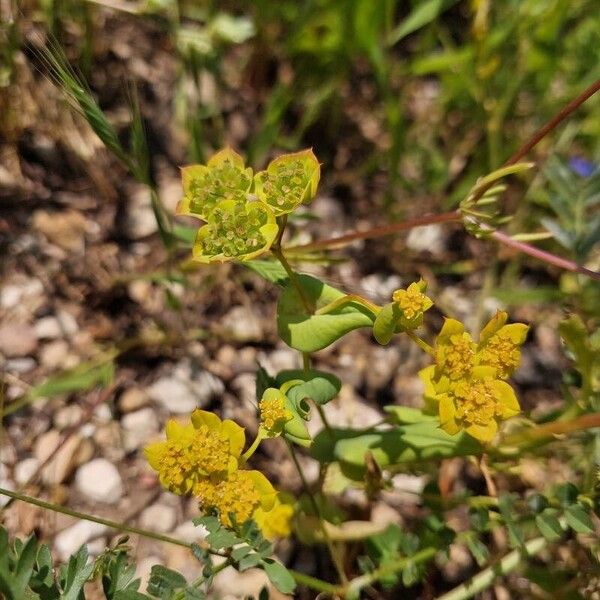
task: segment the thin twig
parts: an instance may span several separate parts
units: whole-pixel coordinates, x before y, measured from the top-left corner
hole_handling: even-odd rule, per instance
[[[23,494],[2,488],[0,488],[0,495],[6,496],[15,500],[19,500],[39,507],[48,510],[70,516],[79,519],[89,521],[103,525],[116,530],[134,534],[188,548],[191,548],[191,544],[173,537],[136,527],[88,514],[65,507]],[[215,551],[211,551],[207,544],[198,543],[210,552],[216,554],[220,554]]]
[[[594,94],[600,90],[600,79],[598,79],[564,107],[551,119],[534,133],[503,165],[506,166],[517,163],[531,151],[539,142]]]
[[[499,230],[495,230],[489,234],[494,239],[499,242],[518,251],[565,270],[585,275],[595,280],[600,281],[600,273],[586,268],[573,261],[560,257],[520,241],[516,240],[507,234]]]
[[[337,237],[313,242],[306,244],[294,246],[285,249],[287,252],[291,252],[341,247],[357,240],[370,239],[377,238],[413,228],[430,224],[456,221],[457,222],[461,220],[461,215],[459,211],[450,212],[434,215],[429,215],[408,220],[388,225],[380,226],[361,231],[354,232]]]
[[[304,490],[308,497],[317,518],[325,541],[331,556],[333,562],[341,582],[344,586],[348,582],[343,565],[339,557],[327,530],[321,512],[320,508],[314,496],[311,491],[301,466],[297,457],[292,443],[286,440],[287,445],[294,464],[302,483]]]

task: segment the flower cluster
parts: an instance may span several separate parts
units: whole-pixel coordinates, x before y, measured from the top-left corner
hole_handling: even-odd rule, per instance
[[[425,384],[425,399],[438,412],[442,429],[453,435],[463,429],[470,435],[483,442],[490,442],[496,434],[499,422],[519,413],[520,407],[513,389],[505,380],[515,371],[520,361],[520,346],[524,343],[529,326],[521,323],[506,324],[508,316],[506,312],[499,311],[488,323],[480,334],[479,343],[475,342],[459,321],[447,318],[436,340],[435,353],[435,364],[422,370],[420,375]]]
[[[275,437],[281,434],[286,424],[293,419],[293,414],[287,405],[287,398],[281,391],[274,388],[268,388],[259,403],[260,419],[261,428],[267,437]]]
[[[376,308],[376,315],[373,325],[373,335],[380,344],[387,346],[394,334],[404,332],[410,333],[422,325],[425,313],[433,306],[433,301],[425,295],[427,284],[422,279],[417,282],[413,282],[405,289],[394,290],[392,297],[392,302],[386,304],[380,308]]]
[[[206,165],[193,165],[182,168],[182,176],[184,195],[177,208],[177,214],[195,216],[207,222],[199,229],[194,246],[193,259],[206,263],[231,260],[247,261],[269,250],[276,238],[279,230],[275,217],[289,213],[302,203],[309,203],[315,196],[320,174],[320,165],[311,150],[281,156],[270,163],[266,170],[253,175],[252,169],[245,167],[243,157],[227,147],[214,155]]]
[[[145,455],[150,465],[158,474],[160,483],[168,490],[179,495],[191,494],[198,498],[201,510],[217,509],[222,523],[227,526],[232,526],[232,517],[239,524],[255,516],[264,521],[278,522],[276,535],[289,535],[289,520],[294,509],[283,513],[289,515],[285,522],[277,492],[263,474],[258,471],[243,469],[244,458],[241,454],[245,444],[244,430],[231,420],[222,420],[212,413],[196,409],[192,414],[190,423],[183,425],[171,419],[166,426],[166,440],[151,444],[145,448]]]
[[[421,279],[420,281],[411,283],[406,290],[400,289],[393,292],[392,301],[402,310],[402,315],[399,320],[399,324],[403,329],[408,330],[414,329],[422,325],[424,313],[433,306],[433,301],[424,294],[427,286],[425,281]]]

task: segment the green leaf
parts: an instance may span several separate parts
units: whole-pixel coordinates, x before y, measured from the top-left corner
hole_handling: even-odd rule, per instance
[[[475,439],[463,433],[451,436],[439,428],[437,421],[410,424],[383,431],[362,432],[350,429],[335,429],[332,433],[324,431],[318,434],[311,449],[311,455],[322,463],[337,461],[341,463],[355,468],[357,473],[363,473],[367,453],[370,453],[381,467],[459,456],[479,455],[483,448]],[[346,476],[352,476],[349,472],[345,471]]]
[[[263,567],[272,584],[283,594],[290,594],[295,590],[296,586],[294,579],[286,567],[280,563],[272,559],[266,559],[261,562]]]
[[[579,489],[573,484],[569,482],[562,484],[558,485],[555,490],[555,495],[557,499],[561,505],[566,507],[576,502],[577,498],[579,494]]]
[[[93,563],[87,564],[88,556],[87,548],[82,546],[77,553],[71,556],[65,572],[63,587],[64,591],[61,600],[78,600],[85,584],[92,574],[94,567]]]
[[[239,561],[250,553],[252,552],[252,548],[247,545],[243,545],[233,549],[231,553],[231,558],[235,561]]]
[[[213,549],[229,548],[241,541],[234,533],[223,527],[209,534],[206,538],[207,544],[208,542]]]
[[[582,506],[578,504],[574,504],[565,508],[565,518],[569,526],[577,533],[593,533],[595,530],[594,525],[590,516]]]
[[[152,566],[150,577],[147,588],[148,593],[158,597],[162,600],[169,600],[174,592],[187,586],[187,580],[179,573],[161,565]]]
[[[535,493],[530,495],[527,499],[527,505],[533,512],[538,513],[542,512],[549,507],[549,503],[547,498],[543,495],[539,493]]]
[[[47,380],[43,383],[31,389],[27,396],[28,398],[33,399],[44,397],[49,398],[63,394],[88,390],[98,385],[102,387],[107,387],[113,381],[115,368],[112,360],[100,365],[96,364],[89,364],[82,365],[70,371],[58,375]]]
[[[196,237],[198,229],[198,227],[194,227],[186,226],[176,223],[173,226],[173,236],[178,240],[182,242],[187,247],[192,247]]]
[[[386,345],[389,343],[395,332],[397,324],[402,316],[402,311],[397,303],[392,302],[383,306],[382,310],[377,315],[373,324],[373,334],[378,343],[382,345]]]
[[[557,511],[554,509],[548,508],[536,515],[535,520],[538,528],[540,532],[548,541],[553,542],[559,540],[563,534],[563,529],[557,517]]]
[[[422,422],[439,422],[438,417],[425,414],[422,410],[405,406],[389,405],[384,407],[384,411],[390,415],[390,421],[398,425],[419,423]]]
[[[306,371],[298,369],[281,371],[276,377],[277,385],[280,386],[288,381],[295,380],[303,380],[305,383],[293,386],[287,393],[287,396],[296,404],[305,399],[310,399],[318,405],[323,405],[335,398],[338,394],[341,388],[341,382],[335,375],[321,371],[315,370]]]
[[[196,527],[201,526],[206,528],[210,532],[214,532],[221,528],[220,520],[215,516],[211,515],[204,515],[206,516],[197,517],[193,518],[192,522]]]
[[[589,401],[590,396],[594,393],[600,392],[600,354],[599,350],[592,341],[590,336],[583,322],[578,315],[573,315],[560,323],[559,328],[560,333],[566,344],[573,355],[575,360],[577,370],[581,373],[582,379],[581,396],[585,401]]]
[[[255,259],[244,263],[243,264],[244,266],[253,271],[268,281],[282,287],[286,285],[288,281],[288,277],[287,273],[281,264],[277,261],[260,260]]]
[[[24,592],[31,578],[37,553],[37,543],[35,537],[32,535],[23,546],[19,554],[15,572],[13,576],[12,587],[14,594],[19,598]]]
[[[466,541],[467,545],[471,553],[480,567],[484,566],[489,559],[490,555],[489,551],[487,547],[478,537],[472,536],[467,536]]]
[[[122,590],[115,593],[112,600],[152,600],[151,597],[138,591],[134,590]]]
[[[254,552],[247,555],[239,560],[238,566],[240,571],[244,571],[248,569],[253,568],[257,566],[262,563],[262,558],[260,554]]]
[[[277,322],[279,334],[283,341],[290,346],[302,352],[315,352],[328,346],[350,331],[362,327],[369,327],[373,325],[374,315],[370,310],[359,304],[350,302],[335,308],[326,314],[314,315],[307,314],[305,307],[294,286],[288,283],[279,298],[277,312]],[[308,275],[299,275],[298,279],[307,301],[319,309],[343,298],[346,294]]]
[[[391,32],[388,39],[388,44],[392,46],[405,37],[432,22],[440,14],[449,7],[456,3],[459,0],[424,0],[415,4],[415,7],[396,29]]]
[[[498,501],[498,506],[505,523],[508,532],[509,542],[512,548],[521,548],[524,544],[524,539],[523,534],[518,523],[515,521],[514,516],[516,513],[514,506],[515,500],[515,496],[512,494],[500,494]]]

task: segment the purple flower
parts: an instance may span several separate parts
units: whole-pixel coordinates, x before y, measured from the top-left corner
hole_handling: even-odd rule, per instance
[[[595,171],[597,167],[594,163],[582,157],[572,157],[569,162],[569,165],[573,172],[582,177],[586,178],[591,176]]]

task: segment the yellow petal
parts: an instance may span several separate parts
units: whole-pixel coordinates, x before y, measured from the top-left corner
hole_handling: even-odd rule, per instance
[[[489,442],[493,439],[497,432],[498,427],[495,420],[491,420],[490,422],[485,425],[477,425],[475,424],[471,425],[464,430],[473,437],[483,442]]]
[[[460,322],[454,319],[446,318],[443,326],[441,330],[438,335],[438,341],[443,343],[444,339],[448,338],[453,335],[465,333],[464,325]]]
[[[419,371],[418,374],[423,383],[425,387],[424,392],[424,396],[429,398],[434,399],[436,395],[436,390],[434,386],[433,379],[435,369],[435,365],[431,365]]]
[[[222,422],[221,432],[229,439],[230,447],[230,454],[238,459],[245,445],[245,436],[244,429],[232,420],[227,419]]]
[[[191,419],[193,426],[197,429],[202,425],[207,426],[209,430],[214,431],[220,431],[222,423],[220,418],[215,414],[211,412],[195,409],[191,415]]]
[[[277,492],[269,481],[261,472],[255,470],[251,470],[245,472],[252,480],[255,487],[261,497],[261,507],[268,512],[273,506],[277,496]]]
[[[163,455],[166,442],[162,441],[147,445],[144,449],[144,454],[148,462],[153,469],[157,471],[160,469],[161,464],[161,460]]]
[[[460,428],[459,426],[454,419],[443,424],[440,424],[440,428],[450,435],[455,435],[460,432]]]
[[[439,402],[439,409],[440,427],[445,431],[451,435],[457,434],[460,430],[455,418],[456,410],[454,403],[448,395],[441,395]]]
[[[434,304],[434,303],[430,298],[426,296],[424,299],[423,304],[423,312],[424,312],[430,309]]]
[[[167,423],[165,427],[165,431],[167,439],[180,439],[185,437],[189,437],[193,432],[193,428],[189,425],[183,425],[174,419],[170,419]]]
[[[508,314],[504,311],[497,311],[497,312],[484,327],[481,332],[479,338],[480,344],[484,343],[502,328],[505,324],[508,318]]]
[[[227,472],[229,474],[236,472],[239,468],[239,464],[238,459],[240,457],[235,457],[231,455],[230,455],[228,459]]]
[[[230,147],[227,147],[222,149],[213,155],[209,160],[207,164],[208,167],[212,167],[220,164],[224,162],[229,162],[239,169],[244,169],[244,161],[243,157],[236,152]]]
[[[518,346],[522,345],[525,342],[529,328],[529,326],[525,324],[521,323],[515,323],[504,326],[497,334],[508,337],[511,341],[513,343]]]
[[[505,419],[519,414],[520,410],[519,402],[513,389],[507,382],[496,380],[491,384],[495,391],[502,410],[502,418]]]

